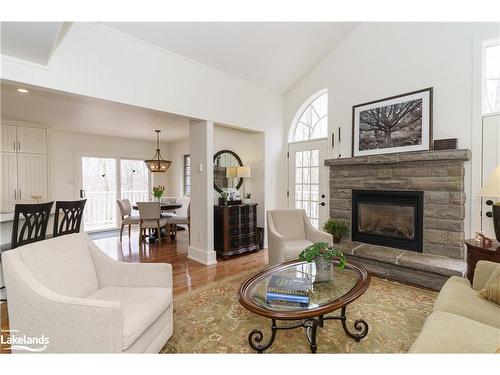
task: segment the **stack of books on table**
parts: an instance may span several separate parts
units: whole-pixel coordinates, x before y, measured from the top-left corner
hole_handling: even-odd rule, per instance
[[[311,288],[311,284],[310,280],[303,278],[296,278],[278,275],[273,275],[268,285],[266,296],[268,304],[275,305],[279,305],[303,307],[307,307],[309,303],[309,295]]]

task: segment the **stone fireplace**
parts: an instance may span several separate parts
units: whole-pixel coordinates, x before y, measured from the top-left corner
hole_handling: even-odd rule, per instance
[[[419,252],[422,252],[423,242],[423,191],[361,190],[352,190],[352,211],[351,234],[352,240],[372,244],[386,246]]]
[[[370,271],[392,278],[437,288],[451,275],[461,275],[464,270],[464,219],[465,215],[464,162],[470,159],[470,150],[433,150],[325,160],[325,165],[330,167],[330,217],[347,221],[351,229],[350,237],[341,244],[342,251],[354,259],[371,267]]]

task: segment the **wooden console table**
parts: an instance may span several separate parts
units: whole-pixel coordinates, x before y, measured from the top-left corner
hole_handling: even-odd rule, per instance
[[[500,263],[500,243],[496,241],[493,241],[492,246],[488,248],[483,247],[480,241],[473,239],[466,240],[467,252],[467,277],[472,284],[475,269],[477,262],[481,260],[486,260],[494,262]]]

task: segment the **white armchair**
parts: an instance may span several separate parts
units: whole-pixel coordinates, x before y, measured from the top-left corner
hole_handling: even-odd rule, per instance
[[[16,330],[15,336],[39,337],[44,335],[50,339],[45,353],[158,353],[172,335],[173,327],[172,269],[170,264],[145,264],[120,262],[114,260],[102,252],[85,233],[78,233],[29,244],[1,254],[8,300],[9,324],[11,330]]]
[[[331,244],[333,243],[331,234],[319,231],[312,226],[308,217],[303,209],[279,209],[277,210],[271,210],[267,211],[268,245],[268,249],[269,265],[275,265],[293,259],[297,258],[301,251],[312,244],[318,242],[325,242]]]

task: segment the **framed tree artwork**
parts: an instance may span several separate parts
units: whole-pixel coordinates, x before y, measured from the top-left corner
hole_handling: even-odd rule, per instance
[[[432,143],[432,100],[433,88],[429,88],[407,93],[353,106],[352,156],[359,156],[413,151],[430,150]]]

